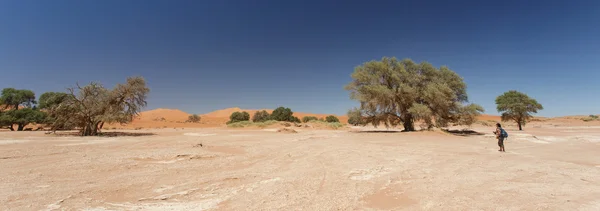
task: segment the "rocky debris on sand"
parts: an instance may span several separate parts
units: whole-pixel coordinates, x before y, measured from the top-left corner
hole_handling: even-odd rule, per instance
[[[298,132],[293,129],[287,128],[280,128],[282,129],[278,129],[277,132],[286,133],[296,133]]]

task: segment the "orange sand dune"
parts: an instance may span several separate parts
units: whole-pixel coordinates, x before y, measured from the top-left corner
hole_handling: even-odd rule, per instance
[[[478,120],[483,121],[492,121],[499,122],[501,121],[501,117],[499,116],[493,115],[483,114],[478,117]]]
[[[112,124],[108,125],[108,128],[185,128],[194,128],[217,127],[224,126],[233,112],[247,111],[251,116],[258,111],[265,110],[270,113],[272,113],[273,109],[242,109],[238,107],[233,107],[214,111],[200,115],[201,119],[200,123],[187,123],[185,122],[191,114],[175,109],[170,109],[162,108],[141,112],[139,116],[131,123],[126,125]],[[315,114],[299,112],[294,112],[293,115],[301,119],[306,116],[314,116],[318,118],[325,118],[329,114]],[[346,123],[348,118],[345,116],[337,116],[341,123]]]

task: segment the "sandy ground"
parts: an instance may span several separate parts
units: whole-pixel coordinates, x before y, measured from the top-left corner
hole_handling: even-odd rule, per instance
[[[520,132],[508,129],[510,136],[506,142],[506,153],[497,152],[496,140],[491,136],[492,127],[475,127],[484,134],[455,135],[439,131],[403,133],[395,132],[355,132],[366,128],[356,128],[352,130],[301,130],[292,134],[278,133],[271,129],[235,130],[224,128],[202,129],[173,129],[133,130],[115,137],[84,137],[46,135],[42,132],[0,132],[0,210],[600,210],[600,126],[564,126],[549,124],[539,124]]]

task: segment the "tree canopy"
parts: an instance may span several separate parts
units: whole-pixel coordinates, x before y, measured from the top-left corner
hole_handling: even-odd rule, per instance
[[[23,90],[25,89],[20,90],[12,88],[4,88],[0,96],[0,104],[4,105],[4,109],[13,109],[18,110],[19,106],[30,107],[31,107],[36,103],[35,98],[35,94],[33,91],[29,90]]]
[[[295,122],[296,119],[293,117],[293,113],[291,109],[289,108],[282,107],[278,107],[273,111],[271,115],[271,119],[277,121],[282,121]]]
[[[357,67],[351,75],[353,81],[345,87],[350,93],[350,98],[360,102],[360,110],[366,122],[377,126],[383,123],[386,127],[395,126],[402,123],[405,131],[415,131],[414,122],[418,120],[424,121],[430,129],[434,126],[443,127],[452,122],[458,123],[462,115],[479,115],[482,110],[480,106],[465,105],[468,101],[466,90],[466,85],[461,77],[455,72],[444,66],[437,68],[426,62],[418,64],[409,59],[400,61],[395,58],[384,57],[379,61],[369,61]]]
[[[523,93],[513,90],[506,92],[496,98],[497,110],[498,112],[502,113],[501,117],[502,121],[514,121],[518,124],[519,130],[522,130],[522,126],[526,124],[532,116],[531,114],[543,109],[543,106],[534,99]]]

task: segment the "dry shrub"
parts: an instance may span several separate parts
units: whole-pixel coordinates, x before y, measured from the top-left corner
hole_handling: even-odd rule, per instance
[[[298,132],[293,129],[287,128],[280,128],[282,129],[278,129],[277,132],[286,133],[296,133]]]

